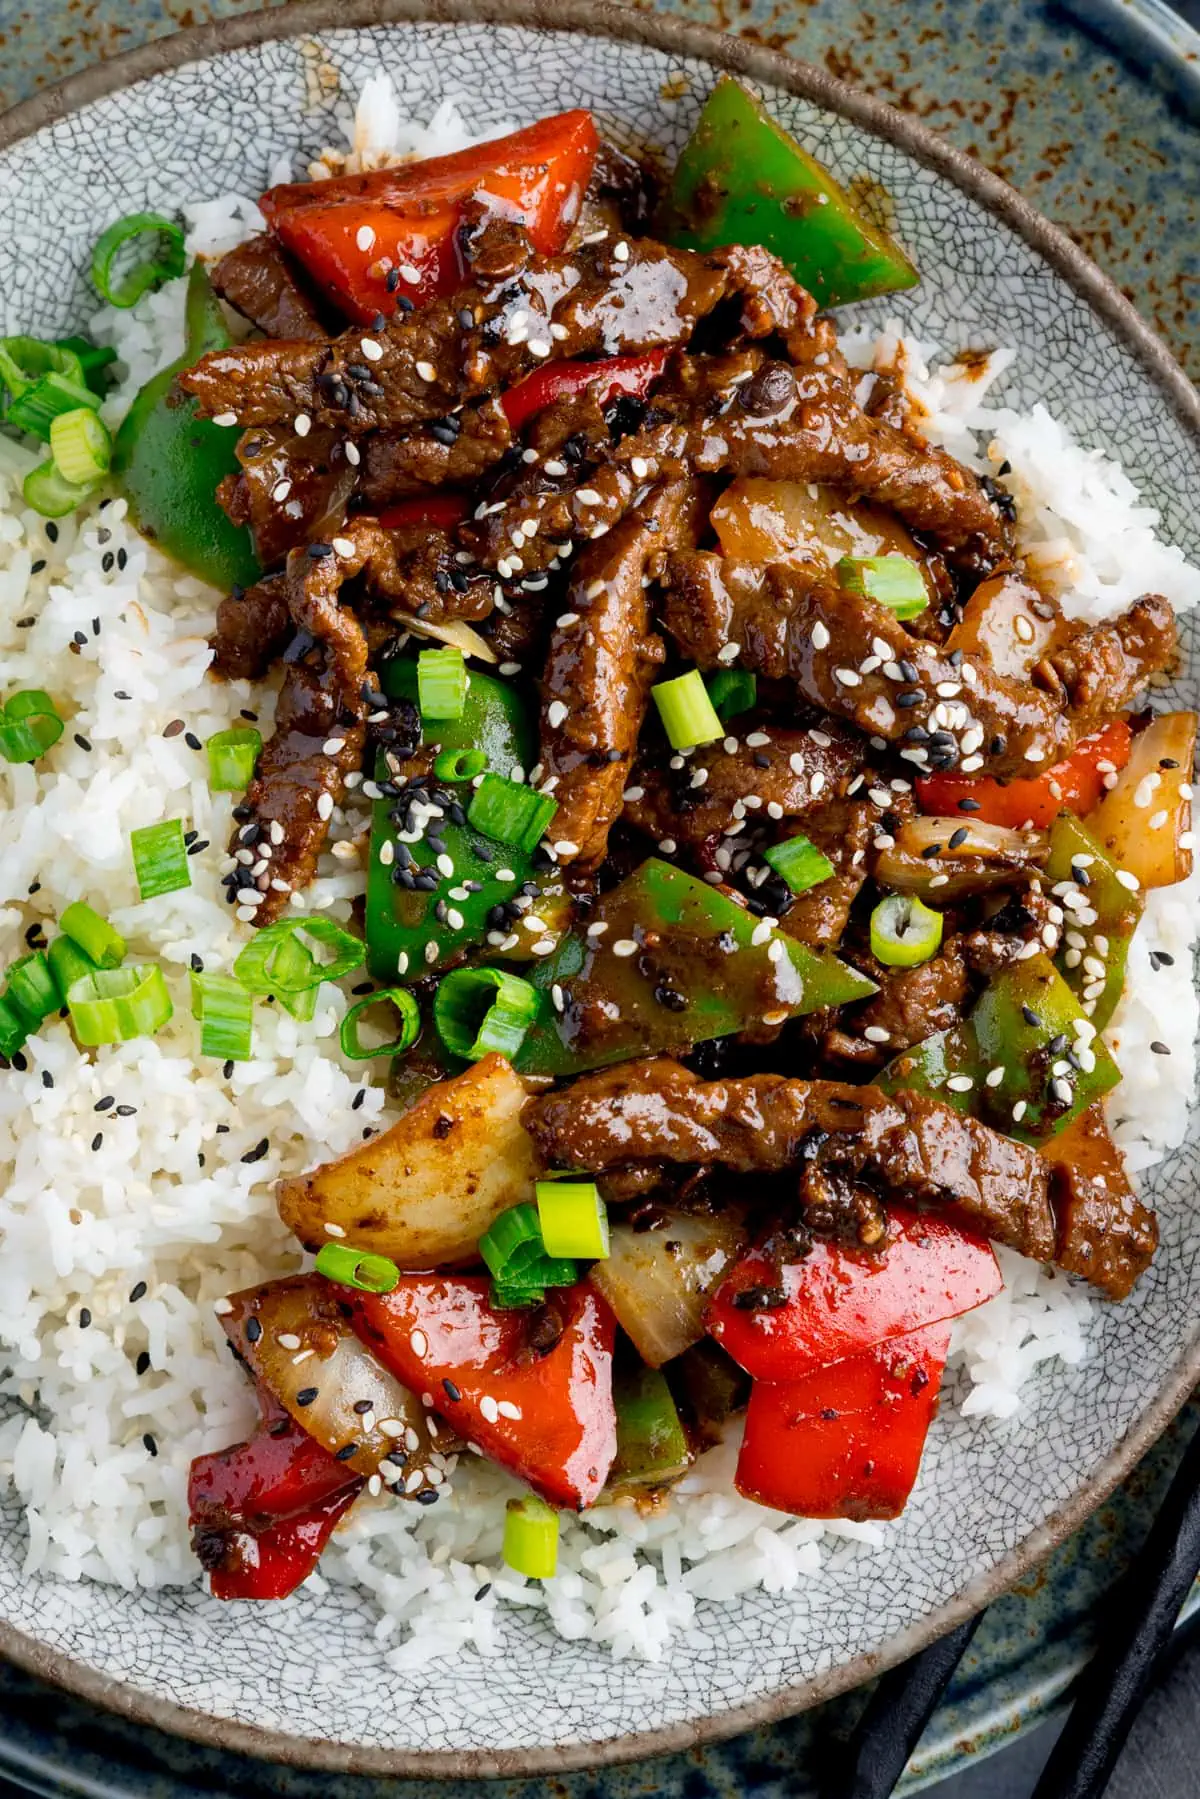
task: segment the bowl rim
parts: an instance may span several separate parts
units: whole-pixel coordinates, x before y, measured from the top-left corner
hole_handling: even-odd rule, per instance
[[[0,155],[41,129],[114,92],[187,63],[280,40],[337,30],[417,23],[467,23],[575,32],[632,43],[692,58],[807,99],[892,143],[975,199],[1016,233],[1059,274],[1132,352],[1181,424],[1200,442],[1200,396],[1180,366],[1121,291],[1074,242],[997,175],[905,113],[811,65],[760,44],[676,17],[637,11],[611,0],[290,0],[289,4],[197,26],[153,40],[43,89],[0,116]],[[129,1720],[216,1748],[315,1771],[412,1778],[519,1777],[604,1766],[682,1751],[789,1717],[857,1686],[916,1653],[1011,1588],[1105,1500],[1170,1422],[1200,1380],[1199,1331],[1182,1350],[1159,1392],[1085,1484],[986,1573],[887,1643],[823,1674],[783,1687],[717,1714],[590,1743],[504,1750],[390,1750],[291,1734],[231,1720],[178,1704],[102,1673],[0,1620],[0,1655],[28,1672]]]

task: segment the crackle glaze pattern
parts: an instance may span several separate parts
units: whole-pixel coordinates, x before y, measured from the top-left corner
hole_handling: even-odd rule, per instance
[[[883,1549],[855,1553],[793,1595],[703,1609],[699,1628],[663,1665],[613,1664],[602,1650],[558,1641],[530,1615],[509,1614],[502,1655],[486,1663],[462,1658],[397,1679],[374,1652],[366,1604],[348,1592],[262,1611],[223,1608],[196,1590],[149,1595],[21,1580],[22,1531],[14,1509],[0,1515],[0,1617],[38,1640],[136,1688],[231,1721],[391,1751],[594,1751],[617,1737],[718,1718],[886,1645],[994,1567],[1074,1496],[1153,1402],[1181,1358],[1200,1297],[1200,1229],[1194,1221],[1195,1139],[1153,1184],[1164,1217],[1164,1252],[1132,1303],[1106,1313],[1091,1361],[1038,1382],[1021,1417],[1000,1427],[945,1415],[937,1423],[915,1500]],[[0,155],[0,330],[60,331],[80,322],[88,306],[81,270],[99,221],[148,204],[160,208],[225,191],[257,192],[277,149],[310,152],[334,135],[334,100],[314,75],[322,59],[336,68],[347,91],[381,63],[392,71],[414,112],[425,117],[445,92],[468,96],[476,119],[528,119],[571,104],[590,105],[627,146],[677,150],[711,78],[707,66],[629,42],[459,23],[329,32],[319,46],[276,41],[153,78],[83,109]],[[1163,507],[1167,533],[1200,555],[1200,451],[1129,348],[1020,237],[948,181],[885,141],[791,93],[769,92],[776,115],[844,178],[865,172],[893,196],[898,232],[926,276],[919,290],[894,308],[918,334],[955,346],[1013,341],[1022,352],[1006,391],[1021,406],[1043,397],[1087,439],[1118,451],[1136,482]]]

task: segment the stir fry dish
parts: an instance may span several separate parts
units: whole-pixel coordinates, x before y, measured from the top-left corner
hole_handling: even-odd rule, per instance
[[[348,985],[341,1052],[384,1068],[397,1122],[277,1190],[279,1215],[305,1253],[303,1271],[228,1296],[217,1310],[262,1414],[255,1436],[191,1466],[192,1545],[218,1597],[272,1599],[293,1592],[359,1495],[431,1507],[468,1451],[496,1461],[525,1485],[506,1513],[505,1558],[530,1578],[554,1574],[559,1512],[616,1503],[663,1506],[700,1451],[739,1430],[738,1492],[803,1518],[889,1519],[901,1512],[916,1479],[956,1321],[1002,1289],[998,1244],[1124,1301],[1152,1261],[1158,1233],[1105,1123],[1121,1073],[1107,1040],[1146,893],[1189,875],[1195,715],[1145,706],[1178,654],[1172,606],[1152,592],[1101,624],[1071,619],[1022,553],[1006,464],[982,475],[927,439],[902,374],[850,368],[830,308],[916,283],[902,248],[730,80],[721,81],[666,182],[610,145],[579,109],[449,157],[271,188],[260,201],[267,230],[188,276],[187,354],[147,386],[110,444],[93,402],[104,371],[85,342],[5,369],[27,399],[51,383],[50,456],[26,498],[64,507],[111,466],[143,531],[223,592],[211,642],[216,675],[277,688],[272,727],[231,730],[208,744],[212,785],[237,795],[224,884],[243,945],[232,967],[192,977],[204,1055],[249,1058],[256,1002],[311,1017],[321,982]],[[81,901],[60,918],[61,936],[9,971],[0,1017],[6,1055],[64,1003],[83,1047],[155,1030],[171,1008],[159,968],[129,964],[114,928]],[[358,806],[370,831],[366,897],[342,924],[304,906],[337,823]],[[176,819],[134,834],[142,898],[187,884],[189,846]],[[4,714],[5,754],[38,756],[63,726],[48,695],[22,694]],[[182,246],[145,218],[97,254],[158,234],[166,249],[125,279],[160,280]]]

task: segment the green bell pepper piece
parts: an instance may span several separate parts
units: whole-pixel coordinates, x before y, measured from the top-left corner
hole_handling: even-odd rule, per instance
[[[680,156],[667,197],[661,232],[668,242],[704,251],[727,245],[762,245],[777,255],[822,307],[835,306],[916,286],[920,276],[895,240],[801,146],[769,117],[755,99],[734,80],[726,76],[715,85]]]
[[[930,1093],[1018,1140],[1035,1146],[1054,1135],[1120,1082],[1120,1070],[1066,982],[1046,957],[1041,954],[1001,971],[991,980],[965,1023],[930,1038],[893,1059],[876,1079],[886,1093],[906,1089]]]
[[[1117,877],[1117,865],[1083,823],[1070,813],[1060,813],[1052,828],[1045,874],[1055,896],[1064,907],[1066,918],[1056,965],[1078,998],[1086,1015],[1100,1031],[1108,1025],[1123,990],[1129,946],[1145,906],[1144,894],[1128,890]]]
[[[664,1485],[683,1474],[693,1457],[668,1383],[662,1371],[643,1366],[615,1373],[613,1385],[613,1398],[616,1415],[617,1446],[607,1483],[608,1492],[625,1492]]]
[[[641,1056],[687,1049],[698,1042],[862,998],[875,990],[875,984],[828,953],[813,950],[776,931],[711,886],[657,858],[651,858],[597,902],[586,929],[573,931],[526,977],[547,996],[513,1064],[524,1074],[563,1076]],[[562,1010],[553,1003],[553,988],[558,987]]]
[[[489,930],[488,913],[520,890],[531,874],[530,854],[486,838],[465,821],[439,820],[434,834],[443,841],[455,873],[447,878],[436,868],[436,855],[420,843],[402,845],[395,817],[404,818],[404,801],[391,797],[374,802],[365,914],[368,971],[386,984],[419,980],[463,950],[483,944]],[[534,736],[528,706],[517,688],[472,668],[463,715],[455,721],[430,721],[423,728],[423,743],[445,750],[479,748],[487,755],[489,768],[507,775],[514,766],[528,767],[534,756]],[[398,657],[382,664],[379,681],[384,694],[417,702],[416,660]],[[438,875],[438,888],[427,892],[396,883],[397,854],[402,848],[412,855],[414,865]],[[473,789],[470,781],[441,781],[430,775],[428,785],[454,795],[465,814]],[[427,945],[434,943],[439,951],[433,963],[426,959]],[[437,918],[439,901],[448,916]]]
[[[221,588],[252,585],[260,573],[248,528],[234,525],[216,500],[216,488],[225,476],[239,473],[235,451],[239,427],[222,426],[198,416],[196,402],[180,390],[175,377],[209,351],[229,347],[229,332],[202,262],[195,261],[189,274],[185,313],[186,347],[183,357],[153,377],[138,393],[115,437],[112,468],[138,530],[198,576]]]

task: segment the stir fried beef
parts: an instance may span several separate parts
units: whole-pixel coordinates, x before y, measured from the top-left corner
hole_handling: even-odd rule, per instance
[[[242,472],[223,481],[217,497],[234,523],[250,526],[260,566],[270,570],[283,561],[291,548],[338,529],[357,476],[334,432],[319,429],[302,435],[291,429],[258,428],[243,434],[236,451]]]
[[[678,1063],[662,1058],[578,1078],[570,1088],[530,1102],[526,1121],[544,1158],[551,1163],[570,1155],[595,1170],[646,1159],[697,1164],[719,1162],[746,1174],[798,1169],[802,1199],[811,1169],[830,1170],[921,1206],[950,1207],[989,1236],[1044,1261],[1054,1258],[1057,1236],[1048,1196],[1048,1170],[1037,1154],[935,1099],[907,1090],[888,1097],[875,1088],[765,1075],[704,1083]]]
[[[1042,660],[1034,674],[1050,691],[1060,690],[1069,709],[1081,719],[1098,719],[1123,710],[1142,692],[1151,677],[1171,669],[1177,655],[1178,635],[1173,609],[1161,595],[1145,595],[1115,619],[1074,631]]]
[[[364,441],[357,494],[364,509],[373,511],[436,486],[466,487],[474,484],[505,455],[512,443],[512,434],[501,404],[493,397],[416,429],[379,430]]]
[[[803,699],[853,723],[864,733],[898,745],[917,769],[959,766],[967,773],[984,768],[991,774],[1029,774],[1030,768],[1058,761],[1074,742],[1075,728],[1054,698],[1017,680],[996,675],[987,664],[947,658],[932,645],[911,639],[889,608],[840,588],[822,573],[781,565],[751,565],[700,552],[671,558],[663,621],[685,655],[709,669],[727,665],[732,647],[737,665],[773,678],[793,680]]]
[[[805,833],[831,864],[832,875],[796,897],[771,895],[784,934],[813,948],[840,945],[853,906],[869,875],[869,850],[878,830],[878,811],[870,801],[848,799],[829,803],[805,819]]]
[[[218,608],[212,643],[214,672],[227,679],[253,680],[261,677],[287,645],[294,631],[287,595],[285,575],[279,574],[265,578],[246,590],[236,589],[222,600]]]
[[[557,358],[619,354],[688,340],[697,322],[737,287],[721,262],[643,240],[618,240],[585,247],[563,257],[538,259],[499,286],[476,284],[418,311],[400,312],[374,331],[350,330],[326,348],[269,342],[209,353],[182,380],[210,416],[232,411],[243,425],[285,423],[304,411],[316,421],[355,434],[430,421]]]
[[[855,956],[854,961],[878,984],[879,992],[847,1016],[843,1027],[826,1040],[827,1053],[858,1067],[880,1066],[899,1051],[913,1046],[961,1021],[969,993],[968,967],[960,941],[952,937],[930,961],[912,968],[887,968],[871,957]]]
[[[661,756],[638,765],[636,784],[630,788],[624,814],[627,821],[657,840],[668,838],[697,851],[715,836],[737,835],[747,822],[801,818],[838,800],[863,766],[863,739],[836,726],[798,730],[765,724],[760,728],[739,718],[733,722],[724,741],[700,750],[680,769],[670,769]]]
[[[687,531],[689,508],[696,496],[693,483],[677,482],[657,488],[640,508],[580,556],[549,646],[542,691],[541,766],[560,806],[553,825],[559,860],[593,868],[603,859],[611,826],[618,815],[649,696],[652,675],[664,657],[661,640],[652,632],[647,594],[648,566]]]
[[[228,251],[212,269],[209,277],[216,293],[270,338],[327,343],[329,335],[320,320],[315,302],[309,295],[298,272],[274,237],[263,233]]]

